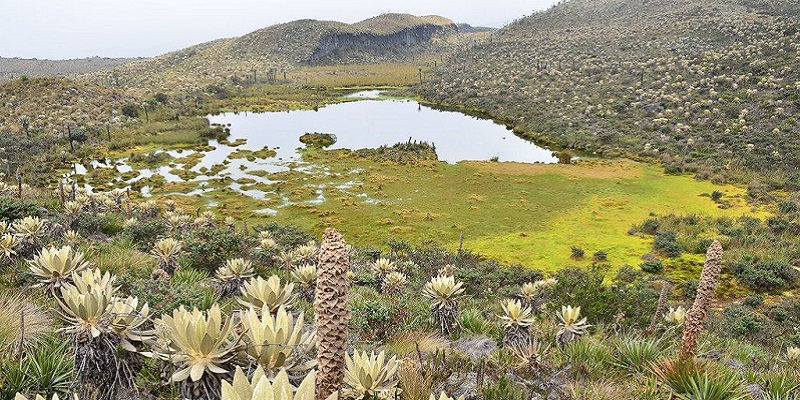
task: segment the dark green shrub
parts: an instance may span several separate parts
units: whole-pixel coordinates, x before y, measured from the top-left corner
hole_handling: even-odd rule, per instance
[[[800,273],[791,266],[781,261],[775,260],[754,260],[751,258],[746,258],[738,262],[733,263],[730,267],[738,281],[746,285],[756,292],[774,292],[791,288],[800,277]]]
[[[99,213],[84,213],[81,217],[76,220],[77,228],[86,235],[101,233],[111,236],[123,231],[123,221],[119,214]]]
[[[660,273],[664,268],[663,262],[657,259],[649,259],[651,260],[646,260],[639,265],[642,270],[649,273]]]
[[[702,238],[700,239],[699,239],[694,249],[693,253],[696,254],[705,254],[713,242],[713,239],[706,238]]]
[[[244,255],[245,249],[245,241],[239,236],[226,227],[214,227],[196,230],[184,238],[184,249],[188,260],[195,269],[203,270],[212,274],[229,259],[240,257]]]
[[[724,194],[720,191],[715,190],[715,191],[712,192],[710,196],[713,201],[715,202],[719,202],[722,198]]]
[[[743,304],[749,307],[754,308],[760,307],[764,302],[764,297],[761,295],[757,294],[753,294],[748,296],[743,299]]]
[[[605,275],[598,267],[582,268],[569,267],[558,272],[553,277],[558,280],[552,291],[554,304],[564,305],[581,306],[581,312],[592,324],[603,323],[613,323],[617,315],[624,315],[623,323],[628,326],[643,326],[649,322],[655,309],[658,295],[644,280],[642,273],[637,273],[629,268],[615,278],[611,285],[604,284]]]
[[[130,118],[138,118],[139,114],[139,108],[137,105],[133,104],[127,104],[123,106],[121,110],[122,114]]]
[[[141,250],[148,251],[152,248],[155,242],[167,234],[167,227],[165,223],[161,218],[156,219],[139,220],[136,224],[127,225],[123,230],[123,233],[133,241]]]
[[[255,232],[268,231],[276,242],[278,246],[282,250],[289,250],[300,245],[305,244],[315,239],[310,234],[295,226],[291,225],[281,225],[273,222],[267,224],[255,226],[254,228]]]
[[[673,258],[680,257],[681,253],[682,253],[680,244],[676,242],[677,235],[675,232],[669,231],[658,231],[655,236],[653,246],[654,250],[668,257]]]
[[[683,294],[683,296],[687,298],[692,300],[696,298],[697,293],[698,281],[693,279],[680,283],[678,286]]]
[[[137,276],[133,274],[123,274],[116,280],[124,292],[138,297],[140,302],[146,302],[150,305],[151,316],[157,317],[165,313],[170,313],[175,309],[181,306],[191,309],[195,307],[202,310],[210,308],[219,298],[214,289],[195,283],[184,283],[152,278],[148,275],[144,276]]]
[[[639,226],[638,231],[645,234],[654,235],[658,230],[660,226],[660,222],[654,218],[650,218],[646,220]]]
[[[377,339],[382,340],[386,338],[393,329],[390,322],[394,314],[394,311],[391,305],[381,299],[367,299],[369,300],[353,301],[353,317],[350,322],[352,327],[367,337],[364,339]]]
[[[7,222],[9,222],[29,216],[34,216],[41,217],[42,212],[37,204],[28,200],[9,197],[0,197],[0,220]]]
[[[607,261],[607,256],[608,256],[607,252],[606,252],[602,250],[598,250],[593,254],[592,261],[597,262],[603,262]]]
[[[575,260],[579,260],[583,258],[585,256],[585,252],[582,248],[575,246],[571,246],[571,255],[570,257]]]
[[[791,222],[784,218],[777,216],[767,218],[766,223],[767,225],[774,233],[779,234],[785,232],[791,228]]]
[[[722,312],[725,319],[726,330],[730,336],[735,337],[750,336],[755,334],[764,329],[766,324],[764,319],[755,314],[752,310],[746,307],[738,305],[731,305]]]

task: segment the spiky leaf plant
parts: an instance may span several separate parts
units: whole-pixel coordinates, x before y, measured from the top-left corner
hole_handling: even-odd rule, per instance
[[[15,294],[7,291],[0,294],[0,358],[15,356],[18,358],[37,346],[52,330],[49,314],[21,294]]]
[[[70,336],[74,351],[74,363],[80,386],[79,393],[83,398],[114,399],[120,389],[133,387],[133,374],[120,356],[117,348],[120,339],[110,328],[109,323],[111,319],[110,310],[115,290],[110,273],[103,275],[97,270],[82,273],[75,277],[75,284],[63,283],[60,288],[61,294],[59,315],[68,325],[60,330]]]
[[[396,378],[396,373],[399,365],[394,356],[387,361],[384,352],[367,354],[367,352],[360,353],[355,351],[352,358],[347,354],[345,361],[346,365],[344,380],[346,387],[345,392],[356,399],[390,396],[395,393],[398,382]]]
[[[317,268],[315,264],[305,264],[295,268],[292,272],[292,277],[298,285],[298,296],[307,301],[313,301],[317,278]]]
[[[800,347],[788,347],[786,351],[786,355],[787,359],[790,363],[800,363]]]
[[[77,231],[72,230],[68,230],[64,232],[63,237],[63,243],[70,246],[77,246],[81,240],[81,236],[80,235]]]
[[[320,254],[314,307],[317,332],[317,350],[318,372],[316,383],[316,400],[323,400],[338,391],[342,384],[344,373],[344,358],[346,353],[348,326],[348,322],[351,316],[348,294],[350,283],[347,273],[349,266],[349,253],[342,235],[336,229],[328,228],[324,234]]]
[[[39,286],[45,286],[51,288],[57,288],[72,279],[73,274],[84,271],[90,266],[89,262],[84,260],[84,254],[78,251],[74,251],[71,246],[66,246],[59,248],[53,247],[42,249],[42,251],[31,260],[27,261],[31,272],[37,280]]]
[[[282,285],[280,279],[277,275],[272,275],[266,280],[260,277],[255,277],[244,283],[241,289],[241,296],[236,300],[245,307],[251,307],[271,313],[275,313],[282,306],[290,310],[294,304],[295,300],[293,293],[294,287],[294,283],[289,283]]]
[[[170,234],[176,234],[190,225],[191,221],[190,216],[176,212],[168,212],[164,214],[164,218],[166,222],[167,228]]]
[[[520,346],[512,347],[511,350],[516,362],[516,367],[521,370],[536,374],[543,372],[547,369],[547,358],[549,357],[551,349],[549,345],[545,345],[537,340],[533,340],[524,346]]]
[[[384,293],[390,296],[395,296],[400,295],[407,284],[408,280],[405,274],[398,271],[394,271],[387,274],[382,281],[381,288]]]
[[[17,248],[20,243],[20,239],[16,236],[7,233],[0,236],[0,266],[9,264],[13,263],[16,258],[17,254]]]
[[[139,309],[139,301],[137,297],[132,296],[125,298],[114,298],[109,311],[111,315],[109,323],[110,327],[117,335],[120,339],[120,346],[124,349],[130,352],[138,352],[143,348],[143,344],[151,343],[156,337],[155,330],[149,329],[144,329],[149,317],[149,307],[146,302]]]
[[[315,366],[316,360],[308,360],[307,354],[313,351],[315,340],[313,333],[309,332],[303,332],[304,314],[300,313],[296,320],[282,305],[273,316],[268,313],[263,313],[252,308],[242,313],[240,317],[240,321],[247,354],[251,357],[272,376],[280,369],[285,369],[294,376],[299,376]]]
[[[234,296],[239,292],[245,280],[252,278],[255,274],[252,262],[240,258],[232,259],[226,261],[225,265],[221,267],[217,270],[215,278],[216,286],[220,292],[223,298]]]
[[[458,299],[463,296],[464,291],[463,282],[458,281],[452,276],[437,276],[429,281],[425,286],[422,295],[432,299],[430,308],[437,326],[443,335],[448,336],[454,332],[458,325]]]
[[[14,398],[14,400],[30,400],[26,396],[18,392]],[[40,394],[36,394],[35,398],[33,399],[38,400],[48,400]],[[60,400],[58,394],[54,393],[51,399],[49,400]],[[79,399],[78,395],[74,396],[74,400],[79,400]]]
[[[588,324],[586,318],[580,318],[580,307],[562,306],[561,310],[555,314],[559,321],[559,329],[556,335],[556,340],[560,347],[562,347],[588,333],[588,329],[591,325]]]
[[[192,312],[186,310],[183,306],[173,311],[172,315],[165,315],[156,321],[156,325],[162,329],[160,333],[167,343],[156,348],[155,355],[172,363],[179,370],[172,375],[171,380],[179,383],[182,396],[186,398],[215,400],[219,398],[221,381],[231,378],[237,362],[237,354],[242,348],[241,337],[235,331],[232,319],[223,315],[218,305],[214,304],[208,311],[201,311],[195,308]]]
[[[235,373],[232,383],[226,381],[222,382],[221,400],[261,400],[265,399],[274,400],[315,400],[315,386],[316,374],[313,370],[304,378],[296,390],[291,384],[287,372],[282,369],[271,381],[259,366],[254,373],[252,379],[248,379],[246,374],[238,367]],[[338,400],[337,393],[334,392],[327,400]]]
[[[392,272],[397,271],[397,267],[391,260],[384,258],[380,258],[371,265],[372,271],[376,278],[378,282],[382,282],[387,275]]]
[[[530,343],[531,338],[530,327],[534,321],[533,313],[529,307],[523,308],[522,303],[518,300],[506,299],[501,305],[504,313],[499,316],[504,328],[503,342],[503,346],[508,348],[523,347]]]
[[[29,216],[12,222],[11,230],[20,240],[20,254],[26,257],[34,253],[40,249],[42,240],[47,234],[47,228],[49,224],[48,220],[37,217]]]
[[[182,250],[182,243],[172,238],[167,238],[157,241],[150,253],[157,259],[158,264],[158,268],[166,272],[167,274],[172,275],[178,267],[178,258]]]
[[[463,400],[465,399],[463,395],[458,397],[459,398],[455,398],[448,396],[445,392],[441,392],[438,398],[438,400]],[[434,394],[430,394],[429,400],[437,400],[437,398]]]
[[[693,359],[675,360],[664,359],[652,364],[650,368],[651,373],[659,380],[663,389],[676,398],[683,399],[726,400],[743,400],[752,398],[749,394],[745,392],[739,376],[721,366],[708,362],[698,361]]]
[[[685,310],[683,306],[679,306],[676,308],[670,307],[668,311],[664,314],[664,320],[669,323],[675,325],[682,325],[685,319],[687,311]]]
[[[304,245],[299,246],[293,250],[293,254],[296,262],[303,263],[316,263],[319,251],[317,245],[314,241],[312,241]]]
[[[524,283],[520,288],[519,296],[524,305],[531,308],[534,313],[547,302],[547,296],[548,290],[552,288],[558,281],[554,278],[546,278],[548,279],[536,280],[538,281]]]
[[[277,259],[282,267],[283,267],[286,272],[291,271],[294,267],[294,265],[298,260],[295,254],[296,253],[283,251],[278,254]]]

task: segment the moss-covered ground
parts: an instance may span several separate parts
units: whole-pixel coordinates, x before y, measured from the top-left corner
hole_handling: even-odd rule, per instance
[[[453,165],[441,162],[404,165],[381,163],[355,158],[346,151],[305,150],[304,159],[311,166],[265,176],[280,183],[270,186],[239,178],[241,189],[265,192],[265,199],[255,199],[229,188],[230,178],[216,179],[208,186],[216,189],[199,197],[170,196],[181,203],[195,207],[209,206],[223,214],[245,219],[252,223],[271,221],[294,224],[318,234],[327,226],[335,226],[347,234],[350,240],[358,244],[382,247],[393,237],[415,243],[431,240],[454,249],[459,246],[460,234],[464,233],[464,248],[502,261],[550,271],[569,265],[589,265],[595,251],[605,251],[611,265],[639,265],[641,256],[651,251],[651,239],[627,234],[629,228],[653,214],[704,214],[714,216],[737,216],[763,212],[751,208],[744,200],[745,191],[738,187],[694,180],[689,176],[665,175],[655,166],[627,161],[583,161],[573,165],[553,165],[486,162],[464,162]],[[666,261],[667,273],[683,274],[699,265],[700,257],[687,255]],[[195,184],[166,184],[153,190],[155,195],[190,191]],[[731,205],[722,210],[709,196],[712,191],[722,191]],[[570,259],[572,245],[584,249],[587,255],[581,260]]]

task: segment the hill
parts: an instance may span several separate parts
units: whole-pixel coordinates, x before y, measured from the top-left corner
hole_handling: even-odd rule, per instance
[[[768,0],[706,1],[674,0],[571,0],[517,21],[491,35],[485,42],[455,54],[420,90],[431,101],[484,111],[514,127],[519,134],[563,147],[612,156],[652,157],[661,160],[672,170],[699,169],[700,176],[725,180],[729,171],[745,170],[767,172],[778,184],[797,182],[800,159],[800,128],[793,116],[799,109],[800,74],[796,68],[800,38],[800,3]]]
[[[419,17],[405,14],[385,14],[353,24],[332,21],[300,20],[267,27],[236,38],[222,39],[202,44],[151,59],[134,62],[113,70],[91,75],[93,80],[106,84],[130,87],[146,87],[153,90],[174,91],[190,91],[196,87],[228,81],[241,81],[262,79],[306,65],[321,65],[335,63],[367,63],[405,61],[449,47],[448,38],[459,31],[456,24],[445,18],[434,16]]]
[[[3,111],[0,115],[0,133],[46,132],[47,133],[62,132],[65,123],[79,125],[110,122],[123,106],[133,100],[120,91],[89,83],[63,78],[31,78],[29,79],[17,79],[0,83],[0,102],[3,106]],[[21,117],[28,121],[24,127]]]
[[[134,60],[129,58],[112,58],[94,57],[81,59],[61,60],[24,59],[20,58],[6,58],[0,57],[0,81],[17,78],[22,76],[35,77],[57,77],[83,74],[118,67]]]

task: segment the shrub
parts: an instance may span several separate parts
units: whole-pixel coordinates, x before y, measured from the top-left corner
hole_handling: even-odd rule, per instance
[[[597,250],[593,255],[592,261],[597,262],[603,262],[607,261],[607,256],[608,256],[607,252],[606,252],[602,250]]]
[[[681,282],[678,286],[683,294],[687,299],[694,299],[697,293],[698,281],[694,279],[692,279],[684,282]]]
[[[766,322],[763,318],[754,313],[751,309],[740,305],[733,305],[726,308],[723,312],[723,316],[725,320],[726,332],[733,337],[738,337],[754,335],[765,328]]]
[[[655,235],[658,230],[660,226],[658,219],[653,218],[649,218],[642,223],[638,228],[638,231],[647,234],[651,235]]]
[[[41,217],[42,212],[36,203],[28,200],[8,197],[0,197],[0,221],[9,222],[29,216]]]
[[[123,230],[123,222],[118,214],[100,213],[84,213],[76,221],[78,229],[88,235],[94,234],[100,232],[107,235],[115,235]]]
[[[234,232],[226,227],[214,227],[196,230],[186,237],[184,241],[184,246],[189,261],[194,268],[205,271],[210,274],[212,274],[229,259],[242,257],[244,250],[245,241]]]
[[[668,257],[673,258],[680,257],[681,253],[681,246],[676,242],[677,235],[675,232],[669,231],[658,231],[655,236],[653,246],[654,250]]]
[[[749,257],[734,263],[730,266],[732,271],[738,280],[749,287],[753,290],[759,292],[772,292],[791,288],[800,277],[800,273],[791,266],[781,261],[775,260],[760,260],[756,261]]]
[[[364,339],[378,339],[382,340],[388,337],[392,330],[390,321],[394,313],[392,307],[386,302],[378,298],[358,301],[354,301],[352,306],[353,310],[353,317],[350,323],[354,327],[363,335],[368,336]]]
[[[657,259],[644,260],[645,261],[639,265],[642,270],[646,272],[653,273],[660,273],[664,268],[663,262]]]
[[[719,202],[722,198],[724,194],[722,192],[715,190],[711,193],[710,198],[715,202]]]
[[[267,224],[255,226],[254,230],[258,232],[264,231],[268,231],[276,242],[278,246],[281,250],[289,250],[300,245],[305,244],[315,239],[310,234],[295,226],[291,225],[280,225],[273,222]]]
[[[637,274],[629,269],[621,270],[621,275],[615,277],[611,285],[604,284],[605,274],[596,267],[586,268],[578,268],[572,267],[561,270],[552,277],[558,281],[553,288],[553,302],[557,304],[569,304],[581,306],[581,312],[592,324],[607,323],[615,322],[615,317],[620,314],[625,315],[624,324],[631,326],[643,326],[648,324],[655,309],[658,295],[643,279],[642,273]]]
[[[760,306],[764,303],[764,298],[762,295],[756,294],[755,294],[747,296],[743,301],[743,304],[747,306],[752,308],[756,308]]]
[[[130,118],[138,118],[139,114],[139,108],[137,105],[133,104],[127,104],[123,106],[121,110],[122,114]]]
[[[585,252],[582,248],[575,246],[571,246],[571,258],[575,260],[579,260],[583,258],[585,256]]]
[[[147,219],[149,220],[138,221],[137,223],[127,225],[123,230],[124,234],[130,238],[140,249],[149,251],[157,240],[165,236],[167,232],[167,227],[162,219]]]

